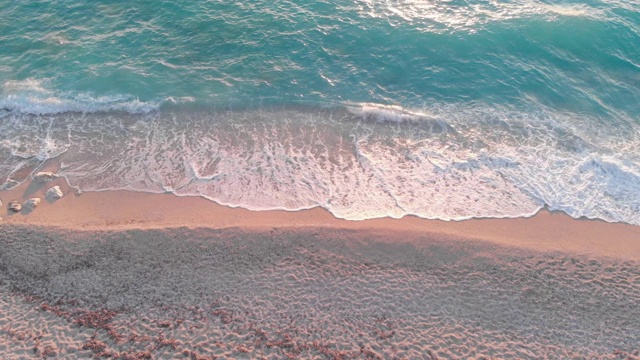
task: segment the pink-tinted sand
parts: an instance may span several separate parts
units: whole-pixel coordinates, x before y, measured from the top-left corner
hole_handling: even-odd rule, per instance
[[[338,220],[324,210],[254,212],[220,206],[204,199],[120,191],[74,194],[60,178],[41,187],[30,183],[0,194],[4,210],[9,201],[41,196],[43,202],[31,213],[3,214],[0,229],[0,353],[1,359],[40,358],[196,358],[337,359],[534,358],[638,358],[640,331],[640,227],[589,220],[575,220],[563,214],[544,211],[529,219],[489,219],[449,222],[413,218],[354,221]],[[59,184],[66,196],[52,203],[44,200],[45,190]]]

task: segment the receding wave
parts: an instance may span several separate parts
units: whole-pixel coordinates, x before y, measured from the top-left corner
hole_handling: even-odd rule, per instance
[[[401,217],[407,215],[446,220],[457,220],[480,217],[515,217],[532,215],[544,206],[573,215],[640,225],[640,144],[638,124],[610,127],[578,114],[552,112],[542,109],[521,110],[478,104],[434,104],[428,108],[409,110],[385,105],[348,103],[337,107],[296,106],[228,111],[179,108],[142,113],[116,112],[68,112],[43,116],[13,111],[0,119],[0,157],[7,160],[0,164],[0,176],[6,180],[27,166],[35,166],[55,156],[61,163],[61,173],[71,185],[85,191],[124,189],[149,192],[170,192],[180,196],[202,196],[222,204],[258,210],[278,209],[295,210],[321,206],[338,217],[355,220],[380,217]]]

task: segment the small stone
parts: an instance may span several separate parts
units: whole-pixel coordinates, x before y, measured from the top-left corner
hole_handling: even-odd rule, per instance
[[[40,198],[30,198],[32,199],[28,199],[24,204],[24,206],[25,210],[30,211],[32,211],[40,204],[41,200]]]
[[[59,186],[55,186],[47,190],[47,191],[45,195],[46,199],[51,202],[53,202],[63,197],[63,194]]]
[[[33,180],[38,183],[45,183],[55,179],[59,176],[51,172],[38,172],[33,176]]]
[[[8,210],[16,213],[20,211],[22,209],[22,205],[20,203],[16,201],[13,201],[8,204]]]

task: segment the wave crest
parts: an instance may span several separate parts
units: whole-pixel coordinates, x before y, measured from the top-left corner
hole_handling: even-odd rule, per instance
[[[23,81],[8,81],[3,84],[2,95],[0,99],[0,108],[6,113],[16,113],[36,115],[47,115],[71,112],[84,113],[91,113],[115,111],[122,111],[134,114],[146,114],[158,110],[165,101],[176,101],[172,98],[164,99],[157,101],[143,101],[131,95],[119,94],[96,96],[90,93],[56,92],[49,90],[45,87],[46,80],[28,79]]]

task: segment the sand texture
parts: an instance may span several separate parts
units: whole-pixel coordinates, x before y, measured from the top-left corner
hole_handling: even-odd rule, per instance
[[[431,235],[403,241],[363,231],[318,228],[247,231],[240,229],[164,229],[84,231],[4,224],[0,230],[0,353],[4,359],[54,358],[199,359],[319,359],[584,358],[639,359],[640,271],[637,261],[517,249],[480,241],[460,241]]]
[[[640,227],[619,223],[609,223],[597,220],[576,220],[562,213],[543,210],[531,218],[501,219],[475,219],[457,222],[450,222],[407,217],[400,219],[383,218],[360,221],[349,221],[336,218],[323,209],[319,208],[294,212],[280,211],[250,211],[245,209],[222,206],[203,198],[191,197],[178,197],[171,194],[154,194],[126,191],[114,191],[79,193],[68,186],[62,177],[45,183],[27,181],[9,191],[0,191],[0,200],[5,204],[15,201],[22,204],[32,198],[38,197],[44,199],[34,211],[23,210],[15,214],[5,209],[1,216],[4,224],[15,224],[44,226],[55,228],[102,231],[107,230],[150,229],[162,229],[179,227],[220,229],[237,228],[263,232],[275,227],[290,229],[319,228],[373,232],[383,236],[388,241],[403,240],[417,236],[446,237],[452,240],[480,240],[510,247],[525,248],[540,252],[557,252],[632,260],[640,260]],[[50,201],[45,193],[55,186],[59,186],[64,197]]]
[[[27,181],[0,194],[4,209],[0,223],[0,359],[338,359],[640,359],[640,227],[572,218],[545,210],[529,219],[489,219],[449,222],[413,218],[348,221],[337,219],[320,208],[296,212],[273,211],[261,212],[227,208],[203,199],[120,191],[81,194],[53,175],[45,182]],[[13,200],[22,205],[31,198],[44,198],[37,206],[14,213],[6,208]],[[59,185],[60,196],[47,196],[47,190]]]

